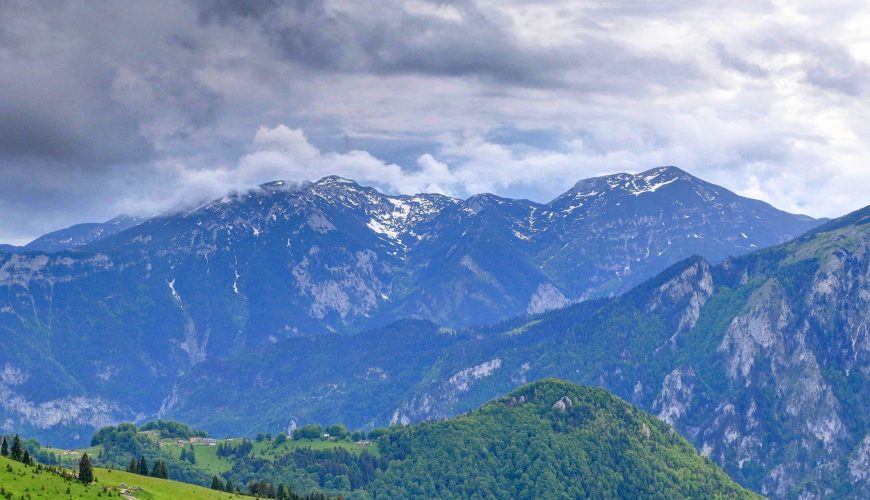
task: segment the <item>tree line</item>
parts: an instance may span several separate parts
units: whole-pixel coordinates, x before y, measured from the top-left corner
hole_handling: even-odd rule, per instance
[[[0,455],[29,466],[37,466],[42,467],[31,456],[28,450],[26,450],[20,437],[17,433],[12,439],[12,443],[10,447],[7,436],[3,436],[0,442]],[[84,453],[79,463],[78,480],[84,484],[90,484],[94,480],[92,464],[88,455]]]
[[[6,435],[5,437],[4,435],[0,444],[0,455],[22,463],[26,465],[34,465],[34,461],[31,457],[29,451],[24,448],[21,439],[17,433],[13,438],[13,442],[10,449]]]
[[[134,457],[131,458],[126,470],[126,472],[163,479],[169,479],[168,467],[165,461],[158,459],[155,460],[149,472],[148,462],[144,456],[140,456],[138,460]]]
[[[279,500],[329,500],[328,496],[322,493],[310,493],[305,495],[301,495],[293,492],[290,486],[283,484],[276,486],[269,482],[256,480],[250,480],[247,486],[249,494],[258,498],[265,498]],[[218,476],[214,476],[211,485],[211,489],[230,493],[241,494],[240,489],[234,485],[230,479],[225,482]]]

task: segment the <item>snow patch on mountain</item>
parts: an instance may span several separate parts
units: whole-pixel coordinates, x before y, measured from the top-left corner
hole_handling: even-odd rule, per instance
[[[394,225],[387,225],[374,218],[367,222],[367,227],[375,232],[383,235],[397,243],[400,243],[399,236],[399,229]]]
[[[407,253],[410,246],[425,237],[426,231],[421,229],[421,225],[430,222],[443,208],[460,201],[454,199],[438,195],[392,196],[378,194],[376,198],[369,200],[369,219],[366,224],[369,229],[383,236],[387,241],[401,250],[403,255]]]
[[[175,288],[175,281],[177,281],[173,278],[167,282],[171,295],[177,302],[181,302],[181,298]]]
[[[677,181],[678,179],[676,178],[654,183],[650,181],[655,178],[654,176],[652,179],[644,178],[645,184],[638,185],[634,183],[629,191],[632,195],[637,196],[647,193],[652,193],[665,186]]]

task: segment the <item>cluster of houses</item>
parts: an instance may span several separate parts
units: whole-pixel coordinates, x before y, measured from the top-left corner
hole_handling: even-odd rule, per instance
[[[183,446],[187,444],[198,445],[217,446],[217,440],[213,438],[201,437],[192,437],[187,440],[181,439],[176,439],[176,445]]]

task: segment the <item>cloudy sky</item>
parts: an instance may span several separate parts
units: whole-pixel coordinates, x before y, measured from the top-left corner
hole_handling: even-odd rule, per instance
[[[0,11],[0,242],[23,243],[42,233],[78,222],[103,220],[119,213],[157,213],[274,179],[307,180],[335,173],[393,192],[438,191],[462,197],[483,191],[546,202],[584,177],[622,171],[636,172],[660,165],[676,165],[703,178],[788,210],[818,216],[836,216],[870,203],[870,6],[864,1],[546,1],[522,0],[349,2],[325,0],[239,2],[218,0],[128,2],[2,0]]]

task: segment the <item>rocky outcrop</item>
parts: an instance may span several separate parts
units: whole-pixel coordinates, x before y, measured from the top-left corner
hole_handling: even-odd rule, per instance
[[[848,461],[849,478],[853,484],[857,484],[862,483],[866,485],[870,480],[870,434],[868,434],[861,442],[854,454]]]
[[[560,290],[550,283],[541,283],[538,287],[530,300],[527,309],[527,314],[537,314],[556,309],[563,308],[571,303]]]
[[[870,367],[867,354],[867,326],[870,319],[870,275],[868,271],[868,232],[865,226],[820,235],[813,240],[794,246],[794,253],[785,260],[781,271],[756,288],[743,308],[731,322],[718,348],[735,394],[744,394],[743,404],[721,406],[705,430],[703,447],[717,459],[742,469],[749,463],[761,464],[768,472],[761,484],[762,493],[773,496],[811,498],[831,496],[838,486],[831,478],[836,470],[848,470],[848,479],[854,483],[853,492],[866,491],[870,484],[860,470],[867,449],[862,443],[848,460],[848,451],[856,438],[851,429],[865,430],[869,422],[861,409],[860,394],[870,394],[870,388],[859,381]],[[763,410],[768,421],[775,415],[778,422],[774,433],[767,422],[759,422],[758,413]],[[796,453],[804,454],[807,459],[796,461],[788,458]],[[784,441],[773,437],[784,433],[794,437]],[[852,379],[850,392],[845,391],[841,384]],[[808,476],[814,478],[812,484],[803,484]],[[745,395],[754,395],[747,405]]]
[[[671,343],[675,342],[679,334],[695,326],[700,314],[701,309],[713,293],[714,289],[713,277],[709,265],[706,261],[699,260],[682,271],[676,276],[659,286],[652,298],[647,304],[647,311],[652,312],[663,309],[680,309],[675,329],[670,338]]]
[[[662,388],[652,406],[653,410],[657,412],[658,417],[672,426],[676,426],[684,415],[689,411],[693,402],[695,390],[695,374],[693,368],[682,369],[677,367],[665,377],[662,383]]]
[[[395,410],[390,420],[390,424],[400,424],[404,425],[425,420],[442,419],[450,415],[452,406],[465,393],[469,392],[477,382],[491,376],[502,367],[502,359],[496,358],[458,371],[445,380],[424,391],[413,396],[399,408]]]
[[[573,406],[573,402],[569,396],[564,396],[553,404],[553,409],[558,411],[564,413]]]

